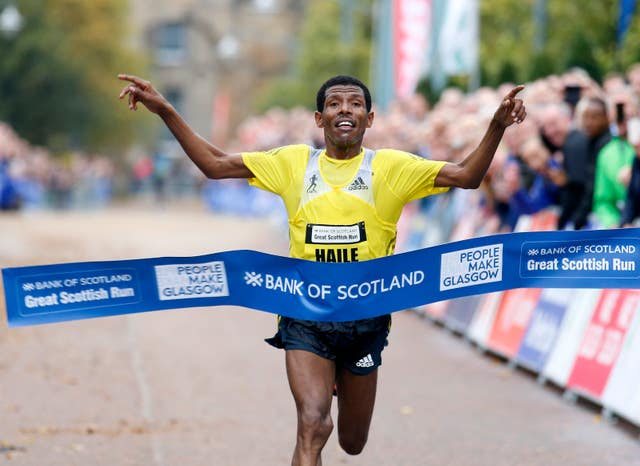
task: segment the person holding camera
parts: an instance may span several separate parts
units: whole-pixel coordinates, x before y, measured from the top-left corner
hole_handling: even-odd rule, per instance
[[[559,154],[557,159],[561,160],[564,179],[560,184],[559,201],[561,211],[557,226],[558,230],[569,229],[582,229],[587,223],[587,217],[591,208],[581,208],[585,196],[589,196],[585,206],[591,206],[591,191],[587,192],[587,188],[591,183],[588,178],[589,154],[587,136],[573,124],[573,111],[566,98],[564,103],[549,104],[543,109],[539,117],[541,129],[541,134],[549,148]]]

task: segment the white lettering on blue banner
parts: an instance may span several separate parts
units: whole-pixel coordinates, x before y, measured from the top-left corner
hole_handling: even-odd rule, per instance
[[[21,300],[24,307],[24,314],[34,315],[52,312],[62,312],[77,311],[98,306],[109,306],[125,304],[135,304],[139,301],[137,281],[134,277],[135,272],[129,269],[91,270],[83,272],[60,273],[43,275],[37,274],[24,277],[19,283],[19,289],[24,293]]]
[[[253,271],[244,272],[244,280],[246,285],[252,287],[261,287],[276,292],[314,299],[318,298],[325,299],[335,293],[336,299],[340,301],[349,300],[354,300],[387,293],[394,290],[420,285],[425,281],[425,273],[421,270],[416,270],[411,272],[362,282],[335,286],[318,283],[311,283],[307,284],[303,281],[293,278],[269,274],[263,275]]]
[[[640,277],[640,271],[637,266],[638,253],[637,238],[630,238],[624,241],[612,238],[603,238],[598,241],[584,241],[578,242],[570,241],[537,242],[529,241],[523,243],[522,248],[520,271],[521,276],[529,278],[555,276],[559,274],[568,277],[598,277],[601,272],[606,272],[612,276],[616,276],[629,278]]]
[[[440,289],[442,291],[475,285],[502,281],[503,257],[503,244],[494,244],[485,246],[461,250],[442,254],[441,256]]]
[[[205,263],[160,265],[155,266],[158,294],[160,301],[171,300],[201,298],[223,297],[229,295],[228,281],[223,261],[214,261]]]

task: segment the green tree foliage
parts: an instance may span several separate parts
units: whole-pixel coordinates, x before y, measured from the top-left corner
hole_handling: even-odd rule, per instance
[[[604,75],[614,69],[615,45],[619,0],[606,0],[582,2],[567,2],[559,0],[548,1],[549,17],[549,36],[546,49],[555,51],[559,68],[564,69],[576,66],[584,68],[597,80],[601,80]]]
[[[116,97],[120,86],[115,77],[118,72],[140,68],[141,60],[126,48],[127,0],[21,0],[18,5],[24,18],[24,28],[14,37],[0,36],[0,119],[9,122],[21,136],[33,143],[47,146],[58,151],[72,147],[90,150],[123,147],[132,137],[128,113]]]
[[[315,106],[315,95],[321,84],[333,75],[346,74],[357,76],[364,80],[368,80],[370,65],[371,44],[372,0],[328,0],[326,1],[309,1],[300,38],[299,49],[292,75],[279,79],[270,84],[264,97],[259,104],[260,110],[274,106],[289,107],[302,104],[311,108]],[[352,7],[352,15],[342,16],[349,1]]]
[[[637,11],[620,54],[616,55],[616,32],[619,10],[619,0],[580,1],[546,0],[546,23],[543,47],[539,50],[534,49],[535,24],[533,15],[536,0],[493,0],[480,2],[481,12],[481,64],[484,83],[494,85],[500,83],[506,77],[514,73],[517,81],[526,81],[553,73],[560,73],[574,66],[583,68],[599,81],[608,73],[615,70],[617,66],[625,67],[640,60],[640,52],[636,45],[640,39],[640,24]]]
[[[582,67],[600,82],[610,71],[623,71],[634,63],[640,62],[640,11],[636,12],[624,43],[617,50],[616,33],[619,10],[619,0],[587,0],[583,1],[545,0],[546,12],[543,33],[539,32],[534,17],[535,9],[540,0],[480,0],[480,76],[483,85],[497,85],[504,82],[525,82],[555,73],[561,73],[572,67]],[[371,39],[371,0],[352,1],[360,7],[354,21],[354,40],[350,45],[341,41],[344,35],[341,12],[347,0],[309,1],[300,41],[298,57],[291,75],[272,83],[260,105],[261,109],[276,105],[288,107],[301,103],[311,106],[317,86],[329,75],[340,73],[352,73],[366,78],[369,73],[369,54]],[[450,77],[447,84],[465,87],[469,84],[467,77]],[[429,95],[427,79],[422,82],[420,90]],[[534,46],[537,36],[542,39],[538,47]]]
[[[636,13],[633,18],[626,36],[618,51],[617,57],[619,66],[622,70],[626,70],[631,65],[640,62],[640,47],[637,46],[640,42],[640,4],[637,7]]]
[[[528,65],[533,49],[533,41],[532,0],[521,1],[507,0],[495,0],[491,1],[480,1],[480,62],[483,84],[495,85],[505,81],[523,81],[529,72]]]

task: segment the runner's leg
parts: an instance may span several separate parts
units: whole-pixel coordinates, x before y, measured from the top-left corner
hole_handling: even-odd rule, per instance
[[[288,380],[296,405],[298,421],[296,446],[293,455],[292,466],[321,466],[321,452],[333,428],[331,416],[332,389],[335,382],[335,363],[310,352],[302,350],[286,350],[286,364]]]
[[[340,368],[337,372],[338,426],[338,433],[339,443],[346,453],[353,455],[359,454],[366,444],[375,402],[378,369],[366,375],[356,375],[344,368]]]

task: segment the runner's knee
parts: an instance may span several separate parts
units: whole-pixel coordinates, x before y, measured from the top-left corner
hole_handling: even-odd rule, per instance
[[[333,422],[330,413],[323,413],[322,411],[313,409],[303,409],[299,414],[299,430],[301,435],[310,436],[314,438],[328,438],[333,429]]]

